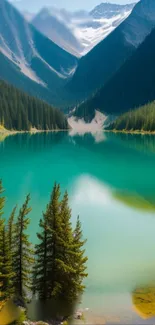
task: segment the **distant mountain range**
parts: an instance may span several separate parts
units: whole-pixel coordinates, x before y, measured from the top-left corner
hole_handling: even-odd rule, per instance
[[[104,95],[106,96],[106,91],[108,88],[110,101],[115,101],[115,94],[117,97],[118,81],[115,75],[119,71],[123,65],[132,55],[149,34],[155,26],[155,0],[142,0],[138,3],[137,3],[129,17],[91,51],[84,57],[80,61],[77,69],[70,82],[67,86],[69,91],[73,93],[81,99],[87,98],[89,95],[93,98],[81,105],[77,110],[77,116],[85,116],[86,119],[94,114],[94,110],[100,108],[104,110],[104,106],[101,102],[102,90],[96,91],[102,87]],[[112,83],[110,80],[114,75],[116,89],[114,85],[111,89],[107,86],[103,87],[108,81]],[[122,80],[122,86],[124,87],[126,75],[124,74],[124,80]],[[107,101],[106,110],[110,109],[108,99]],[[135,78],[135,72],[132,68],[132,77]],[[130,87],[127,88],[130,94]],[[104,96],[103,98],[103,104],[104,102]],[[94,96],[93,94],[98,93]]]
[[[89,13],[82,11],[71,13],[65,10],[43,9],[31,22],[31,16],[26,19],[6,0],[1,0],[0,5],[0,78],[10,83],[32,95],[42,99],[68,112],[73,109],[76,115],[85,118],[85,120],[91,120],[98,109],[104,112],[112,114],[118,114],[136,106],[145,104],[149,100],[154,100],[155,96],[154,87],[154,63],[153,63],[155,51],[154,43],[155,39],[155,0],[141,0],[135,5],[113,5],[108,3],[104,3],[96,7]],[[78,35],[84,35],[79,32],[82,28],[93,31],[100,30],[99,21],[106,22],[108,27],[110,21],[114,21],[119,24],[113,31],[82,58],[78,58],[72,54],[63,49],[70,47],[70,52],[74,52],[78,55],[79,51],[83,51],[85,41],[81,42],[82,36],[77,37],[75,30]],[[44,23],[43,25],[46,29],[51,23],[51,28],[53,41],[39,31],[33,26],[34,22],[40,21],[40,16]],[[120,20],[127,13],[128,17],[120,24]],[[62,48],[56,44],[56,38],[61,44]],[[85,33],[86,39],[90,41],[87,33]],[[85,50],[89,47],[88,42]],[[117,16],[121,17],[116,21]],[[97,39],[94,33],[94,39]]]
[[[66,50],[71,53],[77,56],[81,56],[87,53],[97,44],[102,40],[110,33],[124,20],[128,17],[132,10],[135,4],[123,5],[119,5],[107,3],[102,3],[89,12],[81,11],[73,13],[69,12],[64,9],[59,10],[54,8],[43,8],[31,21],[34,26],[42,33],[47,36],[58,45]]]
[[[39,32],[30,24],[22,16],[10,3],[4,0],[0,0],[0,67],[1,65],[0,74],[0,78],[12,83],[16,86],[21,88],[36,96],[44,99],[53,104],[56,104],[57,90],[64,85],[67,79],[71,77],[76,68],[78,61],[76,57],[65,51]]]

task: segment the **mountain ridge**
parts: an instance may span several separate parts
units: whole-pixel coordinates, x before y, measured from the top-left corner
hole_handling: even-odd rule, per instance
[[[57,44],[69,52],[73,54],[78,56],[82,56],[89,52],[91,49],[103,39],[123,21],[129,15],[135,4],[134,3],[129,5],[120,5],[118,10],[118,5],[110,4],[109,12],[109,16],[105,15],[104,11],[97,16],[95,13],[100,10],[101,5],[97,6],[90,12],[81,11],[75,12],[71,12],[61,9],[59,10],[51,7],[44,7],[32,20],[32,24],[41,32],[52,40]],[[113,15],[110,16],[110,10],[115,6],[117,7],[117,11],[113,10]]]
[[[155,28],[154,28],[137,50],[124,64],[118,72],[114,76],[96,95],[88,106],[93,107],[98,107],[101,111],[118,114],[127,111],[136,107],[144,105],[151,101],[155,100],[155,90],[154,86],[155,82],[155,69],[154,65],[155,49]],[[113,96],[110,95],[113,89]]]
[[[84,57],[80,61],[75,73],[70,81],[66,87],[70,91],[81,100],[85,100],[97,92],[97,90],[104,86],[121,67],[125,62],[134,52],[147,36],[155,26],[155,1],[151,0],[149,1],[149,5],[147,0],[142,0],[137,3],[129,17],[124,21],[108,36]],[[97,107],[94,108],[98,109]]]
[[[10,3],[5,0],[1,0],[0,5],[0,18],[1,22],[0,27],[0,42],[1,64],[5,61],[5,64],[7,71],[6,75],[4,69],[0,72],[0,78],[5,80],[14,84],[14,79],[19,82],[15,83],[15,85],[20,87],[20,78],[25,81],[25,83],[30,87],[25,86],[33,95],[33,90],[38,86],[38,96],[42,97],[44,93],[52,92],[48,99],[54,106],[56,103],[57,90],[65,84],[66,79],[70,77],[77,65],[78,59],[74,56],[60,48],[60,47],[43,35],[24,19],[17,9],[13,7]],[[9,68],[7,68],[7,63],[15,73],[14,78],[9,78]],[[21,82],[24,91],[24,83]],[[35,96],[35,90],[34,91]]]

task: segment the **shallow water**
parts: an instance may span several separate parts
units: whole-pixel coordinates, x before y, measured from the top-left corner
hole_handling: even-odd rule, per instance
[[[106,133],[88,134],[81,136],[76,135],[72,136],[65,132],[37,134],[33,135],[25,134],[10,136],[0,142],[0,176],[3,180],[3,184],[6,189],[7,203],[5,214],[6,218],[16,203],[22,204],[26,194],[31,192],[31,205],[33,209],[31,213],[31,224],[29,230],[31,240],[35,243],[39,219],[48,202],[50,192],[55,181],[61,183],[62,193],[66,188],[69,193],[73,224],[75,224],[76,217],[80,214],[84,235],[87,240],[86,250],[89,259],[88,264],[88,271],[89,275],[86,281],[87,288],[81,308],[89,308],[88,312],[89,323],[101,324],[105,321],[111,323],[135,323],[144,324],[153,323],[152,319],[143,321],[142,316],[139,316],[133,305],[132,298],[132,293],[136,288],[155,284],[155,144],[155,137],[148,135],[144,136]]]

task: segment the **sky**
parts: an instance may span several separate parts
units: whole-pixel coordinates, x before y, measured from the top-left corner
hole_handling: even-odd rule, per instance
[[[25,10],[34,13],[38,12],[41,9],[46,6],[48,6],[60,8],[64,8],[67,10],[75,11],[76,10],[92,10],[94,7],[102,2],[108,2],[122,4],[131,3],[136,1],[134,0],[108,0],[104,1],[100,0],[11,0],[9,1],[16,5],[16,7],[20,10]]]

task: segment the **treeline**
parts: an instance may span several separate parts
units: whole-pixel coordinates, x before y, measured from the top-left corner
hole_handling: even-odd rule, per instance
[[[60,111],[50,106],[50,105],[43,101],[34,97],[32,97],[23,92],[8,84],[3,81],[0,81],[0,125],[4,126],[7,129],[12,130],[16,130],[20,131],[23,130],[28,131],[32,128],[34,128],[43,130],[68,129],[68,124],[64,114]]]
[[[29,239],[28,228],[30,221],[28,216],[31,211],[30,202],[30,196],[28,195],[24,203],[16,216],[17,211],[17,207],[14,208],[7,222],[3,217],[3,211],[5,203],[5,198],[3,192],[2,181],[0,181],[0,306],[2,306],[8,298],[15,294],[21,297],[26,301],[35,295],[39,300],[46,301],[50,299],[63,299],[69,301],[77,301],[77,299],[83,292],[85,288],[82,280],[87,277],[86,268],[87,257],[85,255],[85,251],[84,246],[86,241],[83,238],[80,220],[77,218],[75,230],[72,228],[71,219],[71,211],[68,204],[68,196],[67,191],[61,200],[60,185],[55,184],[48,204],[39,224],[41,230],[37,233],[38,241],[34,248]]]
[[[138,108],[125,113],[120,116],[110,125],[108,129],[122,130],[129,131],[146,131],[151,132],[155,131],[155,101],[153,101],[153,102]]]

